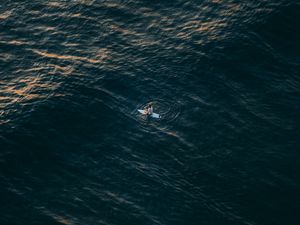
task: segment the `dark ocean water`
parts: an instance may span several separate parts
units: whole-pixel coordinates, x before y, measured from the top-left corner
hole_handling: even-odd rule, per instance
[[[300,2],[296,0],[224,1],[219,0],[193,1],[175,0],[171,1],[145,0],[72,0],[68,1],[24,0],[3,0],[0,4],[0,219],[0,225],[153,225],[300,225],[300,128],[300,30]],[[154,111],[162,115],[161,120],[147,119],[137,113],[137,109],[145,107],[150,102],[154,102]]]

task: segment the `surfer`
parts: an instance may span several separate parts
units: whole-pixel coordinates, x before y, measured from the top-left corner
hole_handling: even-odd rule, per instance
[[[149,116],[153,114],[153,105],[151,102],[146,108],[146,115],[148,115]]]
[[[148,118],[151,119],[149,118],[154,118],[158,119],[162,117],[157,113],[155,113],[153,107],[153,103],[150,103],[147,105],[142,109],[138,109],[138,112],[144,115]]]

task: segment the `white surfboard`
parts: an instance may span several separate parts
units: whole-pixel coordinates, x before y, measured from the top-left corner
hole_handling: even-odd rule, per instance
[[[152,113],[150,116],[153,118],[158,118],[156,119],[160,118],[160,115],[156,113]],[[146,115],[147,114],[146,110],[138,109],[138,110],[141,114]]]

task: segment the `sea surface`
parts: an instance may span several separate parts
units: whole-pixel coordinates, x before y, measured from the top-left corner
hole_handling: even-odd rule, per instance
[[[300,224],[300,50],[300,1],[294,0],[103,0],[1,0],[0,5],[0,225],[295,225]],[[161,114],[161,119],[147,118],[136,111],[153,102],[154,112]]]

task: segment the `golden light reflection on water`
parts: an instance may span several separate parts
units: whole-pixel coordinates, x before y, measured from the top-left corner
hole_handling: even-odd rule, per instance
[[[56,1],[49,1],[48,3],[47,1],[47,6],[52,7],[64,7],[65,6],[62,2]]]
[[[0,120],[0,124],[4,124],[9,122],[9,119],[6,118],[6,115],[14,114],[18,112],[19,106],[25,105],[34,102],[40,101],[47,98],[51,90],[54,90],[59,85],[52,82],[46,82],[40,77],[36,77],[30,76],[28,77],[14,80],[8,83],[2,82],[0,84],[0,113],[1,117]]]
[[[46,64],[46,65],[35,67],[25,70],[26,72],[39,71],[47,71],[47,74],[57,74],[65,76],[71,74],[73,72],[74,68],[71,66],[62,66],[54,64]]]
[[[0,124],[10,122],[4,117],[7,115],[16,113],[19,108],[18,106],[26,105],[42,101],[53,96],[63,96],[56,91],[59,88],[60,84],[58,76],[66,76],[71,75],[75,68],[71,65],[61,65],[61,63],[49,63],[49,59],[47,62],[43,62],[44,60],[39,60],[30,68],[15,71],[19,74],[22,74],[22,78],[18,78],[5,82],[4,81],[0,82],[0,114],[2,118],[0,118]],[[104,60],[110,57],[108,49],[94,49],[91,51],[95,53],[93,58],[83,57],[84,56],[62,55],[34,49],[28,49],[45,58],[52,58],[60,60],[63,64],[65,60],[73,62],[75,61],[93,64],[100,64],[104,62]],[[9,44],[20,45],[26,44],[23,41],[13,40]],[[3,60],[7,60],[10,56],[5,56],[7,57],[2,56]]]
[[[10,121],[4,117],[7,115],[17,113],[19,106],[26,105],[42,101],[50,97],[57,96],[62,96],[62,94],[56,91],[60,85],[59,81],[55,81],[55,76],[67,76],[71,74],[74,70],[72,66],[64,66],[53,64],[46,64],[33,67],[25,70],[21,70],[17,71],[18,73],[31,74],[21,78],[15,79],[8,82],[0,81],[0,124],[8,123]]]
[[[12,13],[12,11],[7,11],[5,12],[0,14],[0,21],[3,20],[4,20],[10,17]]]
[[[75,223],[70,219],[65,217],[57,214],[46,209],[42,209],[42,211],[41,209],[42,213],[50,217],[56,221],[61,224],[68,225],[72,225]]]
[[[96,56],[95,58],[91,58],[79,56],[69,55],[61,55],[44,51],[36,50],[37,49],[32,49],[33,52],[43,57],[52,58],[54,58],[62,60],[78,61],[91,63],[93,64],[102,63],[105,59],[109,58],[108,49],[99,49],[98,52],[99,52]]]
[[[41,77],[34,77],[30,76],[32,77],[28,77],[16,80],[4,85],[2,85],[0,97],[0,109],[4,109],[8,106],[12,104],[19,103],[24,103],[29,102],[33,100],[37,100],[46,98],[48,95],[50,90],[54,90],[59,85],[52,82],[45,83]]]
[[[12,41],[8,41],[7,44],[16,45],[27,45],[31,42],[19,40],[10,40]]]

